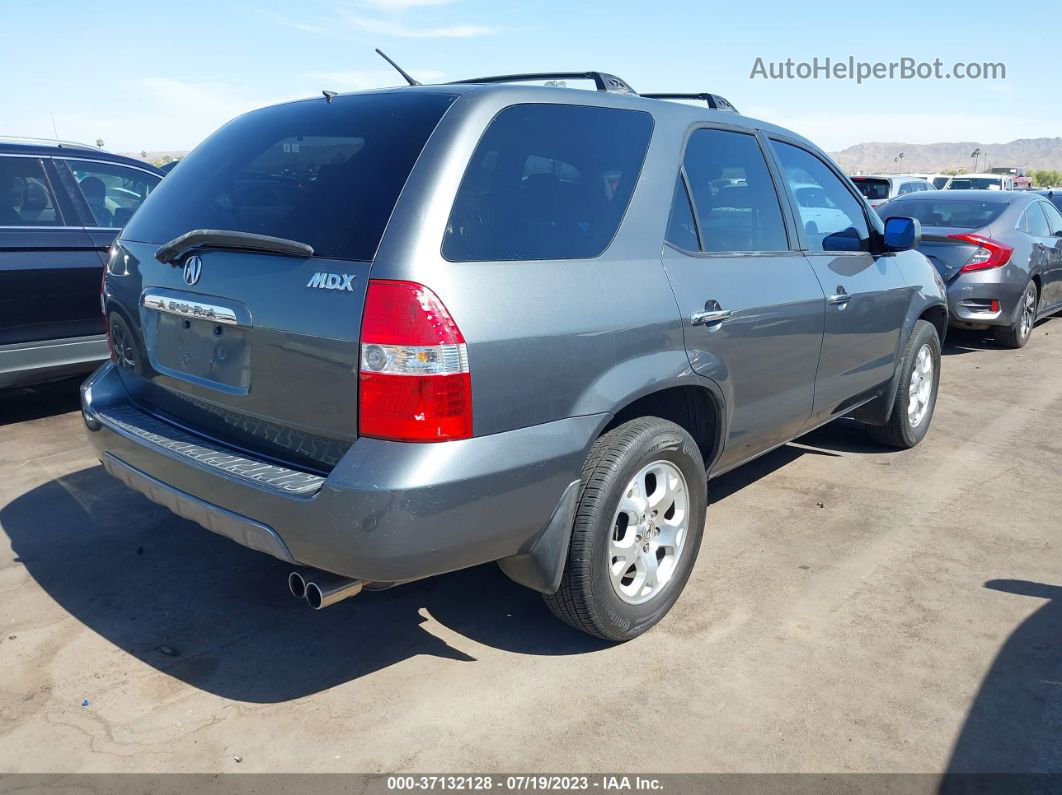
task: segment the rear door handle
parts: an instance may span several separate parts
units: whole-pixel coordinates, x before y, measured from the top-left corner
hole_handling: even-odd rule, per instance
[[[852,296],[846,292],[843,286],[840,285],[836,288],[836,292],[827,298],[828,303],[842,306],[846,304],[850,301]]]
[[[690,323],[695,326],[700,325],[711,325],[722,322],[731,317],[733,314],[732,310],[717,309],[692,313],[690,317]]]

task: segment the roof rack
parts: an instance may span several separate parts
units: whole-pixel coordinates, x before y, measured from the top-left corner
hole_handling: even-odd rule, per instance
[[[0,135],[0,141],[14,143],[37,144],[70,148],[74,148],[98,151],[97,147],[85,143],[63,140],[52,138],[45,138],[18,136]]]
[[[697,100],[706,102],[709,108],[726,111],[737,112],[736,108],[730,102],[720,95],[708,93],[647,93],[640,95],[647,98],[671,100],[672,99]]]
[[[552,80],[585,79],[595,81],[596,91],[637,95],[645,98],[669,100],[673,99],[690,100],[698,100],[706,102],[709,108],[726,111],[737,112],[735,107],[722,96],[710,93],[652,93],[638,94],[630,85],[620,78],[607,73],[595,71],[585,72],[550,72],[517,74],[490,76],[452,81],[452,84],[466,84],[520,82]]]
[[[611,74],[594,71],[586,72],[560,72],[517,74],[481,77],[477,78],[451,81],[456,84],[522,82],[542,80],[552,80],[585,79],[594,81],[597,91],[630,94],[638,94],[625,81]]]

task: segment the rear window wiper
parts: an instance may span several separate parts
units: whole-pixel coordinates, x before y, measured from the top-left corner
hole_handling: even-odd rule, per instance
[[[192,251],[202,249],[231,249],[278,254],[291,256],[310,257],[314,255],[314,249],[308,244],[289,239],[232,230],[196,229],[179,236],[160,247],[154,256],[162,263],[174,264],[186,254]]]

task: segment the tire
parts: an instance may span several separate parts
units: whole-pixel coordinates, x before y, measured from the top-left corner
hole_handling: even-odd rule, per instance
[[[899,449],[909,449],[919,444],[928,432],[932,419],[939,387],[941,348],[938,332],[931,322],[923,320],[917,320],[905,348],[899,374],[899,384],[889,420],[884,426],[870,426],[868,430],[872,438],[884,445]],[[927,360],[932,369],[927,378],[924,368]],[[916,367],[921,375],[921,380],[916,383]]]
[[[1039,306],[1039,293],[1036,283],[1031,280],[1025,286],[1016,311],[1016,317],[1010,326],[998,326],[993,328],[993,336],[998,343],[1008,348],[1019,349],[1025,346],[1030,339],[1033,326],[1036,320]]]
[[[136,337],[132,332],[122,316],[116,312],[111,312],[108,317],[108,332],[110,346],[114,353],[113,357],[118,366],[131,371],[139,375],[143,373],[144,356]]]
[[[702,537],[707,507],[707,481],[703,460],[695,440],[677,424],[655,417],[644,417],[624,423],[598,438],[584,466],[569,550],[559,590],[544,598],[551,611],[560,619],[583,632],[610,641],[627,641],[641,634],[661,620],[674,605],[690,576]],[[638,512],[628,513],[635,504],[648,506],[637,524],[633,523]],[[650,589],[649,571],[655,571],[659,584]],[[654,516],[652,500],[659,499]]]

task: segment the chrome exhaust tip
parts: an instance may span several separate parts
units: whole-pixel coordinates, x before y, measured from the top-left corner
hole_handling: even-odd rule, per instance
[[[312,609],[320,610],[361,593],[364,584],[362,580],[346,578],[323,572],[314,572],[311,579],[305,583],[305,599]]]
[[[298,570],[293,570],[288,577],[288,585],[290,593],[297,599],[303,599],[306,597],[307,583],[306,579],[302,571]]]

